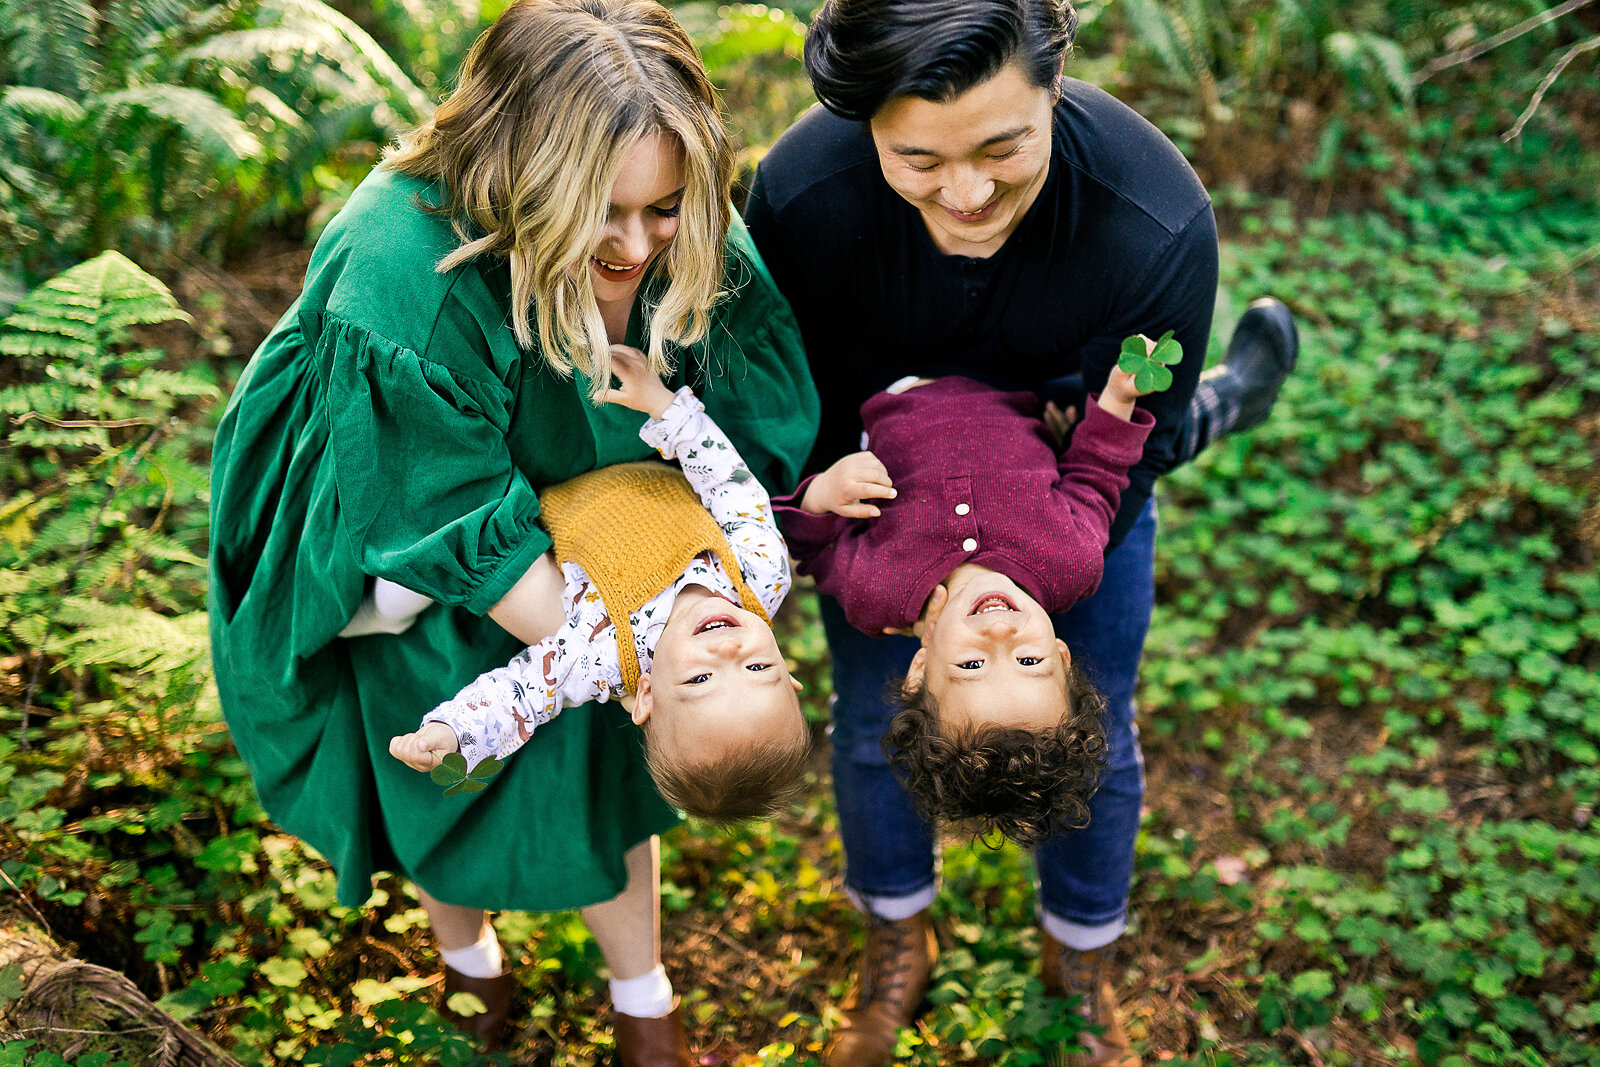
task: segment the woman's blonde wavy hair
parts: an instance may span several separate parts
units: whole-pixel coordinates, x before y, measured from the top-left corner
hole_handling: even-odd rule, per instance
[[[512,284],[511,326],[524,348],[537,340],[546,362],[564,376],[576,369],[591,377],[594,402],[610,383],[609,342],[592,287],[588,260],[607,217],[609,194],[625,156],[643,138],[659,130],[672,134],[683,148],[686,181],[677,233],[651,269],[669,280],[657,306],[648,309],[648,362],[658,374],[672,368],[666,345],[687,346],[705,338],[722,284],[724,243],[730,222],[733,154],[715,93],[692,42],[664,8],[653,0],[518,0],[475,42],[460,72],[459,84],[431,117],[385,153],[385,166],[442,184],[444,200],[435,210],[450,219],[462,243],[435,266],[444,273],[484,253],[508,258]]]

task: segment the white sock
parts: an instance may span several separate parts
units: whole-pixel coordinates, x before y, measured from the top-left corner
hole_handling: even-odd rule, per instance
[[[1110,923],[1094,926],[1087,926],[1062,919],[1040,908],[1039,915],[1041,924],[1049,935],[1068,948],[1078,951],[1091,951],[1109,944],[1118,939],[1127,928],[1126,916]]]
[[[374,582],[373,599],[376,608],[379,613],[389,619],[402,620],[416,616],[433,603],[431,599],[391,581],[378,579]]]
[[[340,632],[338,636],[347,638],[377,634],[399,634],[408,630],[418,615],[433,603],[430,599],[387,580],[377,578],[373,591],[365,597],[350,621]]]
[[[445,964],[464,976],[474,978],[491,978],[499,976],[504,968],[503,954],[493,927],[486,924],[476,943],[463,949],[441,950],[441,956]]]
[[[859,909],[892,922],[903,921],[932,906],[937,896],[937,884],[931,884],[923,889],[908,895],[892,897],[869,895],[846,886],[846,894]]]
[[[672,1010],[674,999],[672,986],[663,966],[658,964],[652,971],[631,979],[611,979],[609,984],[611,996],[615,1010],[622,1014],[638,1018],[657,1018],[665,1016]]]

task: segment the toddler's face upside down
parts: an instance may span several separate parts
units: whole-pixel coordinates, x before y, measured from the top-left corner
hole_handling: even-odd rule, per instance
[[[796,695],[801,683],[791,677],[770,625],[761,616],[697,585],[680,592],[654,651],[652,671],[641,676],[632,714],[635,722],[645,729],[649,763],[663,796],[682,809],[713,817],[734,818],[770,811],[800,773],[809,744],[809,730]]]
[[[1067,714],[1067,670],[1072,660],[1066,644],[1056,637],[1050,617],[1043,607],[1005,574],[970,565],[959,568],[931,595],[924,617],[922,646],[913,659],[906,678],[907,688],[925,689],[937,703],[942,730],[947,736],[987,727],[1017,728],[1039,733],[1050,732]]]

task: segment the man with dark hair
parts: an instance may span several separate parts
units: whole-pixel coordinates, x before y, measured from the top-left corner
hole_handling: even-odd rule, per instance
[[[1223,372],[1201,377],[1217,284],[1217,234],[1208,196],[1182,155],[1153,126],[1104,92],[1060,74],[1077,22],[1066,0],[828,0],[807,36],[805,61],[820,101],[772,149],[759,168],[746,215],[760,252],[797,314],[823,402],[823,428],[809,467],[815,471],[858,447],[860,403],[902,376],[965,375],[1007,390],[1032,389],[1051,399],[1064,378],[1100,391],[1126,337],[1173,332],[1185,351],[1170,389],[1139,400],[1157,421],[1117,512],[1100,588],[1053,623],[1105,696],[1108,758],[1087,829],[1053,834],[1036,849],[1045,986],[1057,996],[1083,995],[1080,1011],[1100,1030],[1075,1063],[1132,1067],[1138,1063],[1117,1015],[1111,948],[1123,930],[1144,784],[1134,721],[1133,690],[1153,603],[1154,480],[1217,436],[1261,422],[1298,353],[1293,317],[1277,300],[1258,301],[1238,323]],[[836,602],[822,598],[834,679],[833,771],[851,894],[868,917],[868,941],[858,992],[825,1056],[830,1067],[885,1064],[892,1058],[896,1028],[911,1023],[937,951],[928,911],[936,892],[935,837],[890,767],[881,745],[894,709],[883,699],[887,681],[904,675],[918,643],[910,637],[869,637],[851,629]],[[975,528],[963,547],[977,549],[984,531]]]

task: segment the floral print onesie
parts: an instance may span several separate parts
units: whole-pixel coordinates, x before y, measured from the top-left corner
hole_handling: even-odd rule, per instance
[[[536,727],[549,721],[565,707],[620,698],[624,693],[615,629],[598,592],[579,563],[563,563],[565,622],[559,631],[518,654],[507,666],[487,671],[423,718],[423,723],[440,722],[452,727],[469,768],[489,756],[503,757],[525,744]],[[774,521],[767,492],[751,474],[740,455],[688,387],[682,387],[659,419],[648,419],[638,433],[667,460],[678,459],[685,476],[724,533],[746,583],[770,616],[776,612],[792,584],[787,550]],[[695,584],[739,602],[738,590],[713,554],[697,555],[678,580],[629,616],[641,672],[651,670],[654,650],[680,590]]]

